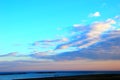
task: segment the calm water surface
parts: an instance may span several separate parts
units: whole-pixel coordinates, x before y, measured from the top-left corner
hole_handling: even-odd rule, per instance
[[[14,73],[15,72],[11,73],[13,72],[9,73],[2,73],[1,71],[0,75],[1,73],[0,77],[0,80],[9,80],[18,79],[33,78],[38,78],[51,77],[66,76],[82,75],[97,74],[120,74],[120,71],[57,71],[55,72],[33,72],[19,73],[20,72]]]

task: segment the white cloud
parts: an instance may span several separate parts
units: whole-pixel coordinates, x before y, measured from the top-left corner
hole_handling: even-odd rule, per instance
[[[89,38],[88,39],[89,42],[85,44],[80,46],[79,48],[83,48],[88,47],[98,42],[99,40],[100,42],[101,36],[104,32],[105,32],[109,30],[114,26],[111,25],[116,23],[114,20],[110,19],[109,19],[104,22],[98,22],[91,25],[91,30],[85,35]]]
[[[61,39],[61,41],[65,42],[69,41],[69,39],[64,37],[64,38]]]
[[[104,22],[98,22],[91,25],[91,29],[88,33],[87,36],[90,38],[96,38],[101,36],[103,32],[104,33],[106,31],[107,31],[112,28],[112,24],[113,24],[117,23],[113,20],[111,19],[109,19]]]
[[[118,15],[119,16],[115,16],[114,18],[120,20],[120,16]]]
[[[80,24],[74,24],[73,27],[80,27],[82,25]]]
[[[88,16],[91,17],[100,17],[101,16],[100,12],[94,12],[96,13],[92,13]]]

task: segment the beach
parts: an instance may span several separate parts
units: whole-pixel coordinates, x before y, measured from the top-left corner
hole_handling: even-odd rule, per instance
[[[91,75],[87,75],[73,76],[59,77],[55,77],[41,78],[35,78],[21,79],[13,79],[16,80],[120,80],[120,74],[95,74]]]

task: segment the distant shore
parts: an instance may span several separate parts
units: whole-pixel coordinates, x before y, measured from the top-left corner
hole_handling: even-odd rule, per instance
[[[18,74],[22,74],[35,73],[39,74],[50,73],[57,73],[55,72],[3,72],[1,73],[0,74],[1,75],[13,75]]]
[[[55,77],[41,78],[36,78],[22,79],[13,79],[16,80],[120,80],[120,74],[96,74],[92,75],[86,75],[74,76],[60,77]]]

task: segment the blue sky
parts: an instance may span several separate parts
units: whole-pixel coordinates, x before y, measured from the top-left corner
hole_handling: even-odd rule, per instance
[[[120,56],[119,50],[120,46],[118,45],[120,36],[119,37],[120,31],[120,1],[118,0],[111,1],[109,0],[1,0],[0,3],[0,40],[0,60],[1,64],[0,66],[3,64],[11,65],[12,64],[18,64],[19,62],[24,63],[28,61],[28,63],[32,61],[31,65],[34,67],[29,67],[30,70],[40,70],[40,68],[35,68],[36,65],[40,66],[43,65],[43,64],[34,64],[34,62],[45,61],[47,62],[44,64],[49,65],[50,63],[55,65],[58,64],[60,65],[62,60],[65,61],[71,65],[73,65],[71,61],[78,63],[76,62],[81,62],[85,60],[86,63],[89,64],[89,61],[93,60],[93,62],[96,61],[96,62],[100,60],[104,64],[108,64],[105,60],[109,60],[114,63],[114,61],[119,62]],[[112,66],[111,68],[114,67],[114,70],[118,70],[120,65],[116,64],[117,67]],[[72,70],[76,70],[85,69],[83,68],[77,68],[73,66]],[[104,69],[102,68],[96,67],[97,63],[92,66],[99,70]],[[52,69],[53,65],[51,68],[43,68],[42,70]],[[9,70],[15,70],[10,68],[7,69]],[[29,66],[23,65],[23,67],[27,67]],[[112,50],[109,52],[108,48]],[[62,66],[63,70],[65,66]],[[55,68],[59,70],[61,68]],[[101,51],[102,54],[98,53]],[[21,68],[17,66],[16,68]],[[104,56],[108,56],[109,57],[104,57]],[[95,51],[97,50],[98,52]],[[84,68],[87,69],[89,68]],[[21,69],[24,70],[26,69]]]

